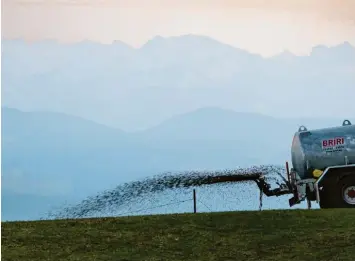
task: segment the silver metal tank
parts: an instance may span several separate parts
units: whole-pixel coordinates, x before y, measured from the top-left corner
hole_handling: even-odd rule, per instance
[[[312,177],[312,170],[317,169],[323,170],[330,166],[350,164],[355,164],[355,125],[351,125],[350,121],[345,120],[342,126],[313,130],[308,130],[303,126],[295,133],[291,148],[291,153],[293,169],[297,172],[301,179],[310,178]]]

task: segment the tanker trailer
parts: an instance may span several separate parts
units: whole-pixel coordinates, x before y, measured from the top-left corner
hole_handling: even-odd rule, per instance
[[[341,126],[314,130],[308,130],[302,125],[294,136],[291,148],[291,152],[292,168],[290,174],[290,182],[295,191],[294,196],[290,201],[290,206],[305,197],[310,201],[317,201],[321,208],[355,207],[355,125],[351,125],[350,120],[345,120]]]
[[[259,179],[255,180],[261,191],[267,196],[278,196],[286,194],[293,194],[289,201],[290,208],[291,207],[307,199],[309,209],[312,201],[318,202],[321,208],[355,208],[355,127],[349,120],[345,120],[342,125],[337,127],[309,130],[302,125],[294,135],[291,147],[291,153],[292,167],[290,171],[286,162],[288,180],[284,179],[285,183],[278,188],[271,190],[269,184],[267,184],[262,176]]]

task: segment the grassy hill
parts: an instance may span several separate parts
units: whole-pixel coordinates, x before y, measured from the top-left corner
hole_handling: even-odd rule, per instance
[[[22,222],[2,222],[2,260],[56,260],[170,260],[311,260],[352,260],[355,253],[354,241],[355,233],[355,210],[298,210],[247,212],[234,212],[143,216],[112,218]]]

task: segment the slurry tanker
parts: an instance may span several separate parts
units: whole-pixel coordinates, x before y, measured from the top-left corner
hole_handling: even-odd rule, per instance
[[[351,208],[355,207],[355,126],[348,120],[344,120],[342,126],[312,130],[308,130],[305,126],[301,126],[294,135],[291,147],[291,154],[292,166],[290,169],[286,161],[287,180],[285,177],[284,182],[275,189],[270,189],[270,186],[261,174],[255,181],[263,194],[267,196],[278,196],[288,194],[294,194],[289,200],[290,207],[300,203],[306,200],[310,209],[312,200],[319,203],[320,208]]]

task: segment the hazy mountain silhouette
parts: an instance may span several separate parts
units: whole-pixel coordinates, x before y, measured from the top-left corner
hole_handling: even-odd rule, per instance
[[[60,113],[46,112],[25,112],[15,109],[2,107],[2,184],[3,218],[19,219],[36,218],[49,209],[65,202],[78,200],[102,190],[114,187],[118,184],[167,171],[198,170],[211,170],[250,166],[256,164],[282,164],[289,159],[290,146],[293,134],[301,122],[311,128],[316,127],[340,125],[342,119],[309,119],[308,121],[279,119],[257,114],[243,113],[212,107],[204,108],[184,114],[178,115],[146,131],[129,133],[93,122],[82,118]]]
[[[206,36],[186,35],[178,37],[154,37],[140,48],[136,49],[118,41],[108,45],[88,41],[64,45],[51,40],[33,43],[29,43],[19,40],[3,40],[2,45],[2,95],[3,105],[26,110],[45,110],[61,112],[79,116],[126,130],[141,130],[151,127],[172,116],[208,106],[222,107],[239,111],[247,111],[287,117],[306,116],[338,116],[343,105],[346,104],[350,117],[355,111],[351,96],[343,93],[353,93],[355,80],[355,48],[347,42],[334,47],[318,46],[314,47],[309,56],[296,56],[288,51],[270,58],[265,58],[217,41]],[[328,102],[330,96],[333,106],[319,106],[319,101]]]

